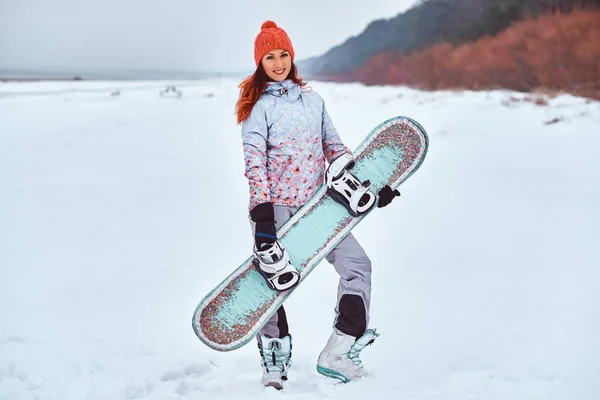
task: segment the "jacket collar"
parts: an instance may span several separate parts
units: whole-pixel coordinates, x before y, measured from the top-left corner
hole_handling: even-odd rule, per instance
[[[295,83],[291,80],[286,80],[279,82],[269,82],[265,92],[278,97],[284,97],[291,101],[298,99],[300,97],[301,91],[299,85]]]

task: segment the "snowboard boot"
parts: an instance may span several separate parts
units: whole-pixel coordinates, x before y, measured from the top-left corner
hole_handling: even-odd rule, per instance
[[[271,386],[278,390],[283,389],[283,381],[287,380],[288,371],[291,366],[291,337],[289,334],[280,339],[267,337],[269,336],[261,335],[258,345],[261,357],[261,363],[263,370],[262,383],[266,386]]]
[[[358,340],[353,336],[347,335],[334,328],[334,330],[318,359],[317,368],[318,373],[328,377],[338,379],[345,383],[357,378],[367,376],[360,359],[360,353],[366,346],[371,344],[379,335],[375,330],[368,329]]]

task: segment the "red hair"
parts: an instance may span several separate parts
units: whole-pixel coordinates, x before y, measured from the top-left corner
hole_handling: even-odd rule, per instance
[[[260,62],[254,74],[242,81],[238,87],[240,88],[240,94],[235,107],[235,111],[237,115],[237,122],[239,124],[248,118],[254,106],[268,85],[269,79]],[[306,85],[298,75],[296,66],[292,63],[291,69],[286,79],[290,79],[295,83],[302,87]]]

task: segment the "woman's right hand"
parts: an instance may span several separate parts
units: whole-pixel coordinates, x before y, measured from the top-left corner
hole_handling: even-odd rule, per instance
[[[262,203],[254,207],[250,212],[251,219],[255,222],[255,242],[256,248],[260,250],[264,245],[272,245],[277,240],[274,216],[274,211],[272,203],[266,202],[267,203]]]

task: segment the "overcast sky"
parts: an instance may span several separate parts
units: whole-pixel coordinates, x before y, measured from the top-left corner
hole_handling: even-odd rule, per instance
[[[253,42],[263,21],[271,19],[286,30],[291,38],[298,60],[322,54],[330,48],[362,32],[371,21],[382,18],[390,18],[408,9],[416,0],[235,0],[6,0],[0,0],[0,69],[89,69],[93,70],[114,69],[169,69],[226,72],[254,69]]]

